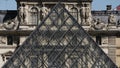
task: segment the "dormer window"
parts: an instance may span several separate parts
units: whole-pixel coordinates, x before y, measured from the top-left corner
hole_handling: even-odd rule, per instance
[[[99,46],[100,45],[102,44],[102,40],[101,36],[96,36],[96,42]]]
[[[38,23],[38,9],[36,7],[32,7],[31,9],[30,16],[30,24],[35,25],[39,24]]]
[[[13,36],[9,36],[11,35],[7,36],[7,45],[13,45]]]
[[[7,45],[12,45],[16,44],[18,46],[20,41],[20,37],[18,36],[14,36],[8,35],[7,38]]]

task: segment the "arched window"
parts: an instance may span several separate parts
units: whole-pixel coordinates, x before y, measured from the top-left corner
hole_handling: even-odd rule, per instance
[[[33,25],[37,25],[38,23],[38,9],[36,7],[32,7],[31,9],[30,16],[30,23]]]
[[[74,7],[72,7],[70,11],[73,17],[78,21],[78,9]]]

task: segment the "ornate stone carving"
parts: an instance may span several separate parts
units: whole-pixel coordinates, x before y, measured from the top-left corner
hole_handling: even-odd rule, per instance
[[[47,15],[50,10],[49,8],[48,10],[48,8],[44,6],[40,9],[42,10],[42,14],[43,18]]]
[[[91,17],[90,19],[91,15],[91,13],[90,6],[86,4],[86,6],[82,6],[80,10],[80,14],[81,20],[82,25],[90,25],[91,21]]]
[[[106,24],[99,19],[93,19],[92,23],[94,24],[91,24],[91,29],[100,30],[104,30],[105,29],[106,31],[107,27],[107,24]]]
[[[21,5],[18,9],[19,13],[18,17],[19,17],[20,24],[26,24],[27,21],[26,20],[27,15],[28,11],[28,10],[25,4],[24,3],[22,4]]]
[[[3,25],[4,28],[9,30],[14,29],[15,25],[15,22],[14,22],[10,20],[5,23]]]
[[[116,19],[115,15],[111,14],[108,18],[108,25],[112,24],[115,25],[116,23]]]
[[[19,25],[19,23],[17,19],[17,16],[15,19],[9,20],[5,22],[3,22],[5,23],[0,26],[4,29],[10,30],[14,30],[18,29]]]

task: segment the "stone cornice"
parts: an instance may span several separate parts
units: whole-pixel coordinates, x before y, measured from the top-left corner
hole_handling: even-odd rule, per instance
[[[0,35],[5,36],[3,35],[8,35],[21,36],[27,36],[34,30],[0,30]],[[111,36],[112,35],[116,36],[120,36],[119,32],[120,34],[120,30],[118,29],[116,30],[88,30],[87,32],[91,35],[106,35]],[[74,32],[76,32],[75,30]],[[52,32],[52,31],[51,30],[51,32]],[[54,32],[54,31],[53,30],[53,32]]]
[[[14,49],[18,46],[11,46],[13,45],[9,46],[11,45],[7,45],[5,46],[0,46],[0,49]]]

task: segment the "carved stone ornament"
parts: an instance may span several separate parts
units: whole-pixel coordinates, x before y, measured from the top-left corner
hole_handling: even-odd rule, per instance
[[[25,4],[21,4],[21,5],[18,9],[19,13],[18,17],[20,22],[20,24],[26,24],[27,21],[26,20],[27,15],[28,11],[27,6],[26,8]]]
[[[15,26],[15,22],[11,21],[7,21],[9,22],[3,24],[3,27],[8,30],[14,29]]]
[[[19,23],[17,17],[15,19],[9,20],[5,22],[4,21],[4,25],[3,23],[2,26],[4,29],[11,30],[17,30],[19,26]]]
[[[44,6],[40,9],[42,10],[42,14],[43,18],[47,15],[49,14],[47,13],[51,10]]]
[[[81,7],[80,14],[82,25],[90,25],[90,21],[91,13],[90,7]]]
[[[116,23],[116,19],[115,15],[111,14],[108,18],[108,24],[111,24],[115,25]]]
[[[94,24],[91,24],[91,29],[98,30],[102,30],[107,29],[107,24],[106,24],[99,19],[95,20],[97,19],[93,19],[92,23]]]

